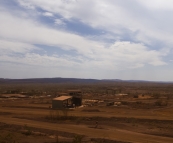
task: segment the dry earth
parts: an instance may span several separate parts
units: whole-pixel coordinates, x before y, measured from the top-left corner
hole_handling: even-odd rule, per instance
[[[162,108],[152,109],[136,109],[123,106],[121,107],[100,107],[96,106],[90,107],[78,108],[74,110],[68,111],[68,118],[64,119],[52,120],[47,119],[46,117],[50,116],[50,113],[55,111],[49,109],[50,104],[35,104],[31,101],[34,99],[19,99],[15,100],[0,100],[0,122],[5,123],[9,125],[17,125],[22,126],[26,125],[29,127],[37,128],[37,130],[44,130],[64,132],[63,137],[60,136],[59,138],[68,137],[69,133],[72,141],[73,134],[85,135],[90,138],[96,138],[107,139],[117,141],[139,143],[173,143],[173,133],[171,132],[173,129],[173,110],[172,106]],[[52,142],[52,139],[45,139],[44,142]],[[96,120],[99,124],[97,128],[94,128]],[[5,129],[0,129],[3,132],[9,130]],[[38,143],[39,141],[34,140]]]

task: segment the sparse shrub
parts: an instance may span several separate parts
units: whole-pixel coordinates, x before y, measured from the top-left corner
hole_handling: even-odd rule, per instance
[[[138,95],[134,95],[133,98],[138,98]]]
[[[0,134],[0,143],[19,143],[17,142],[16,142],[13,134],[9,133],[7,134]]]
[[[160,98],[160,93],[155,93],[154,92],[153,97],[156,99]]]
[[[141,101],[137,101],[136,104],[142,104],[142,102]]]
[[[123,104],[121,105],[128,105],[128,103],[129,102],[125,101],[120,102]]]
[[[155,106],[167,106],[167,101],[158,100],[155,102]]]
[[[156,106],[162,106],[162,101],[161,100],[157,100],[155,103]]]
[[[71,143],[82,143],[83,136],[81,135],[76,135],[75,137],[74,135],[73,142]]]
[[[26,131],[22,133],[28,136],[32,134],[32,132],[30,128],[31,127],[29,127],[26,125],[24,125],[24,130],[26,130]]]
[[[76,120],[76,124],[79,125],[82,119],[81,118],[77,118]]]
[[[132,126],[136,126],[136,120],[132,118],[131,120]]]

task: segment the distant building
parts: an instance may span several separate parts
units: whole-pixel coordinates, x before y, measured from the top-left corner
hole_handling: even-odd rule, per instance
[[[55,108],[53,109],[58,108],[66,108],[70,106],[72,106],[72,96],[59,96],[61,97],[54,98],[52,101],[52,108]]]
[[[82,92],[79,90],[68,90],[66,94],[63,94],[58,97],[53,99],[52,102],[52,108],[65,108],[74,107],[81,106],[82,104]]]

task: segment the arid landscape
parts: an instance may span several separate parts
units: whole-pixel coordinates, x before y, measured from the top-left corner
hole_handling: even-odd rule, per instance
[[[0,143],[34,143],[56,143],[69,142],[78,143],[82,142],[93,143],[103,142],[118,143],[173,143],[173,85],[173,84],[169,83],[139,82],[129,82],[115,81],[117,82],[103,81],[105,82],[91,83],[22,83],[1,83],[0,88]],[[69,89],[82,90],[82,106],[74,108],[52,109],[52,99],[69,90]]]
[[[0,143],[173,143],[173,39],[173,15],[173,0],[0,0],[0,112]]]

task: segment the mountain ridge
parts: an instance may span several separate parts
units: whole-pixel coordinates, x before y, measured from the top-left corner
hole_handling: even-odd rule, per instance
[[[129,80],[113,79],[93,79],[77,78],[68,78],[57,77],[53,78],[31,78],[17,79],[1,78],[0,79],[0,83],[93,83],[110,82],[132,82],[130,83],[139,82],[148,83],[146,82],[152,83],[150,82],[159,83],[173,83],[172,81],[155,81],[139,80]]]

